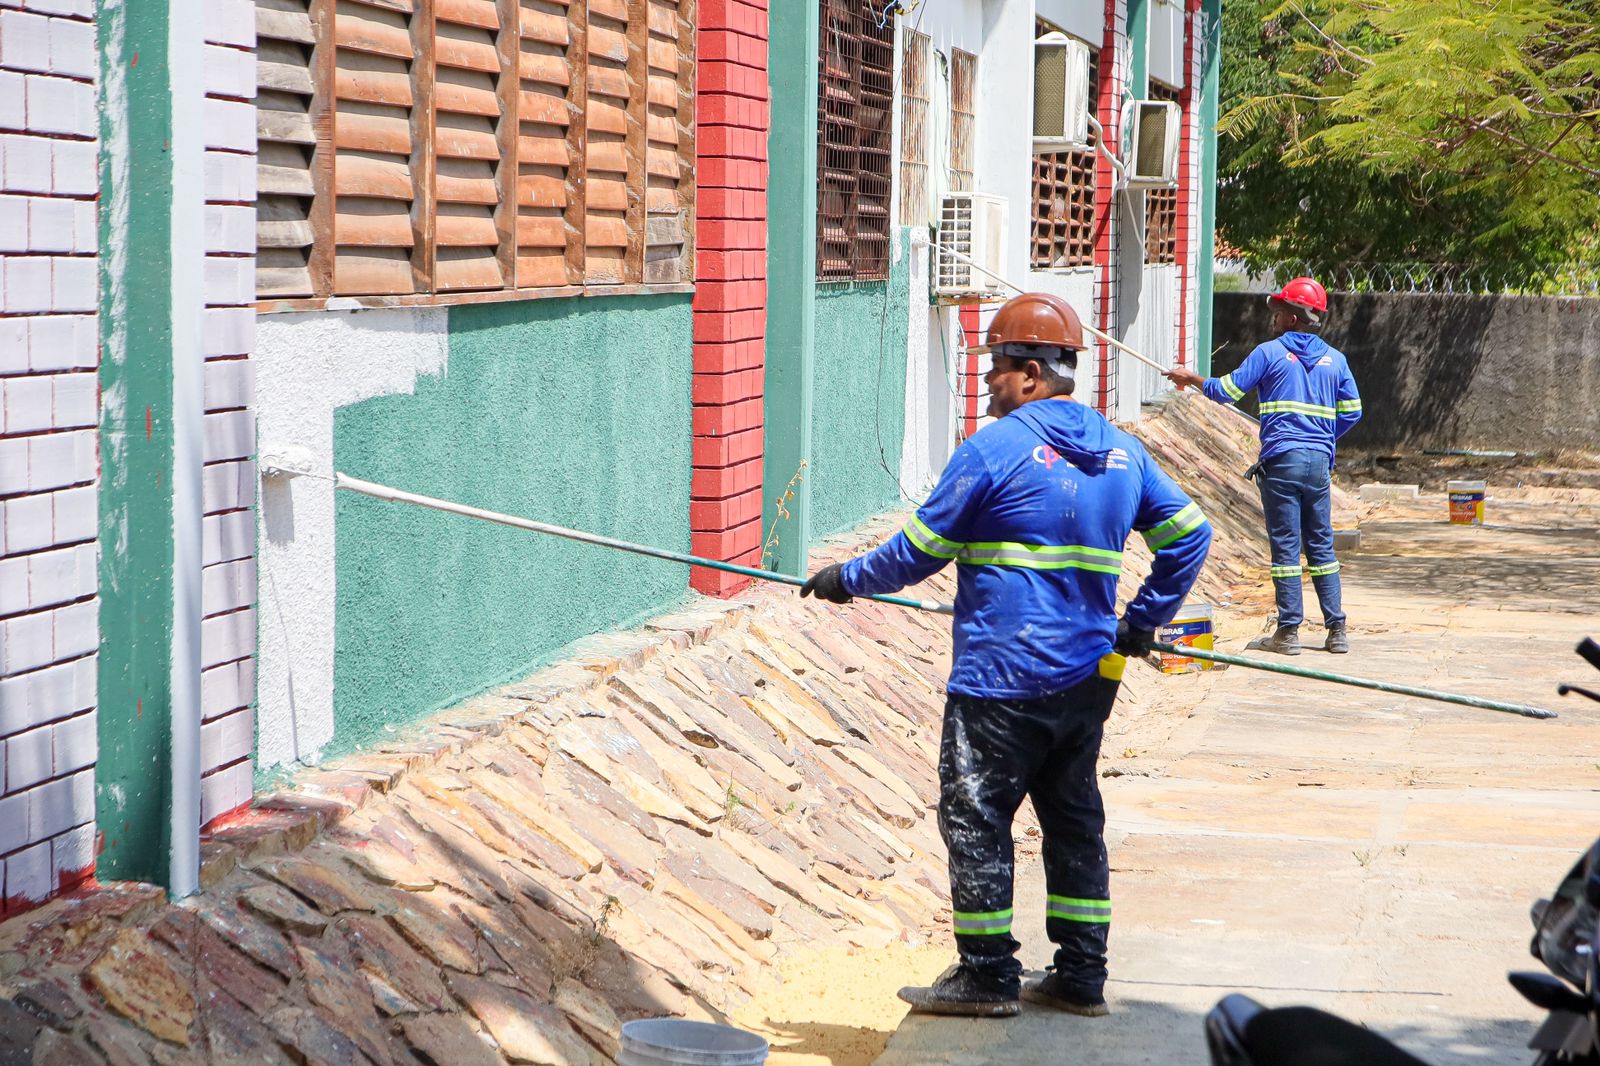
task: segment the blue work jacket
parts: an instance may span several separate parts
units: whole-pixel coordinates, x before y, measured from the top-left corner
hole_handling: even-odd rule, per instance
[[[1117,624],[1116,597],[1124,544],[1133,529],[1141,531],[1156,554],[1150,575],[1124,613],[1133,627],[1153,630],[1170,620],[1181,606],[1204,561],[1211,539],[1210,525],[1199,509],[1158,466],[1138,441],[1080,402],[1051,399],[1028,403],[974,435],[956,450],[932,493],[905,528],[873,552],[846,563],[841,577],[848,592],[859,595],[888,593],[927,578],[953,560],[959,566],[949,692],[988,698],[1034,698],[1058,693],[1087,678],[1112,648]]]
[[[1217,402],[1230,405],[1255,389],[1259,394],[1261,458],[1266,459],[1288,451],[1304,449],[1324,452],[1332,464],[1336,440],[1361,420],[1362,410],[1360,396],[1344,355],[1314,333],[1290,332],[1257,347],[1236,370],[1219,378],[1207,378],[1202,387],[1207,396]]]

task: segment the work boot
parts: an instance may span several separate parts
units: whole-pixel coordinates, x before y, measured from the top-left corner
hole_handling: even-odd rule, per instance
[[[1325,651],[1336,654],[1347,654],[1349,650],[1349,643],[1346,622],[1340,622],[1328,624],[1325,645]]]
[[[958,962],[949,968],[929,987],[909,986],[900,988],[898,997],[910,1005],[913,1013],[991,1017],[1011,1016],[1019,1013],[1020,1007],[1016,981],[1002,981],[986,977]]]
[[[1270,637],[1266,636],[1256,638],[1247,645],[1247,650],[1267,651],[1291,656],[1300,654],[1301,647],[1298,635],[1298,625],[1279,625]]]
[[[1109,1014],[1109,1009],[1102,994],[1069,985],[1065,979],[1052,968],[1041,978],[1030,978],[1023,983],[1021,998],[1029,1002],[1073,1014],[1088,1017],[1100,1017]]]

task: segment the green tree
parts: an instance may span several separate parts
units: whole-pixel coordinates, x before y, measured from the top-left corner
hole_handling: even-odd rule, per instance
[[[1393,260],[1486,264],[1532,277],[1593,258],[1600,200],[1593,191],[1600,172],[1600,0],[1313,0],[1239,0],[1224,6],[1224,107],[1219,224],[1224,237],[1257,262],[1292,257],[1315,263]]]

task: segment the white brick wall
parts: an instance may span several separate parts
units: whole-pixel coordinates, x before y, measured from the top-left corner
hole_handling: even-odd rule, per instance
[[[205,189],[206,293],[207,298],[204,450],[205,454],[202,658],[202,821],[208,821],[249,801],[253,782],[256,570],[255,565],[255,424],[251,408],[254,389],[252,354],[254,348],[256,148],[255,107],[256,66],[253,0],[207,0],[206,15]]]
[[[0,886],[0,915],[41,901],[93,866],[96,753],[96,652],[98,645],[98,267],[98,124],[95,81],[98,64],[93,0],[0,0],[0,458]]]

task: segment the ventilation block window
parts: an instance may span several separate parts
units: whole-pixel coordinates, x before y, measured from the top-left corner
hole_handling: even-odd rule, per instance
[[[891,187],[891,110],[893,102],[893,24],[880,26],[872,7],[857,0],[821,0],[818,174],[817,275],[819,281],[883,280],[888,277]]]
[[[1156,188],[1145,191],[1145,263],[1150,264],[1175,264],[1177,260],[1177,228],[1179,189]],[[1149,99],[1179,103],[1180,92],[1152,80],[1148,93]]]
[[[977,71],[977,55],[958,49],[951,49],[951,95],[949,179],[951,191],[964,192],[974,190],[976,123],[975,106]]]
[[[399,303],[428,303],[604,286],[680,283],[692,277],[694,0],[258,0],[258,297],[267,302],[354,296]]]
[[[1035,154],[1033,163],[1032,232],[1030,259],[1032,269],[1044,271],[1091,267],[1094,262],[1095,149],[1098,143],[1098,136],[1091,126],[1088,133],[1090,151],[1054,151]],[[1091,99],[1098,99],[1099,59],[1097,50],[1089,50],[1089,80]],[[1036,35],[1054,31],[1054,27],[1040,22]]]
[[[905,37],[901,79],[901,142],[899,219],[902,224],[920,226],[929,223],[929,144],[930,73],[932,50],[932,36],[909,30]]]

